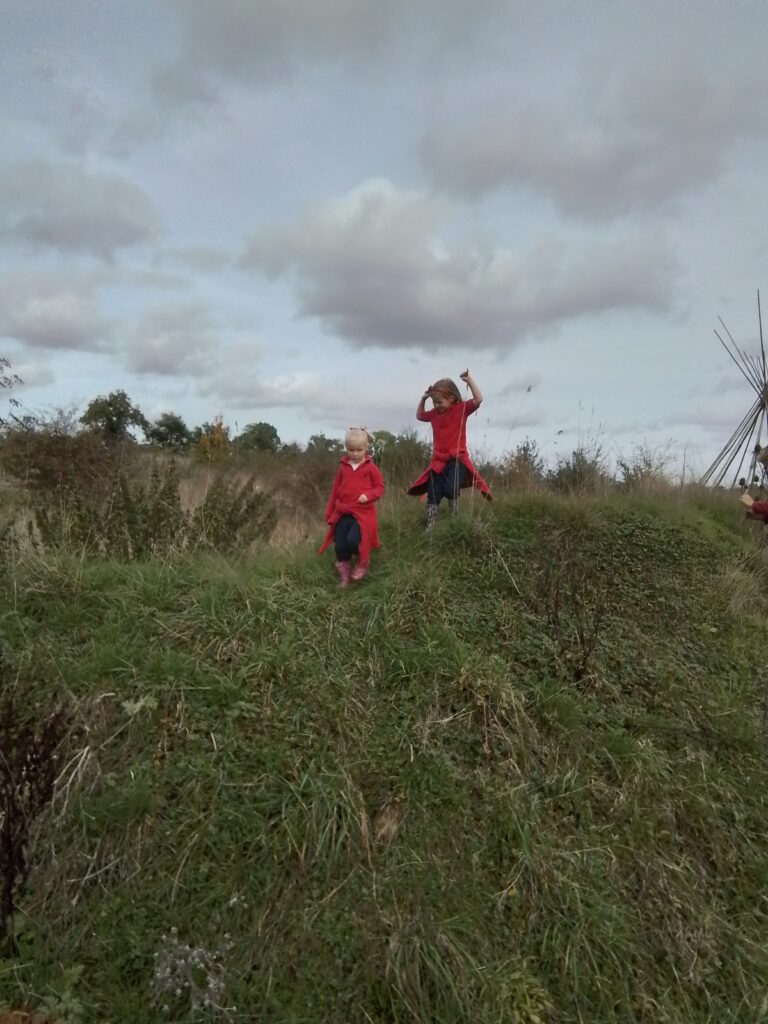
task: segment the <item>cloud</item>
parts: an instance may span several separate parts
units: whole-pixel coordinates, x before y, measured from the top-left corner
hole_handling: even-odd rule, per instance
[[[750,400],[754,397],[747,382],[743,376],[739,376],[735,373],[729,376],[722,375],[716,383],[700,383],[693,386],[687,392],[687,398],[720,398],[724,395],[733,392],[743,393],[745,400]]]
[[[523,395],[530,393],[539,387],[542,382],[542,377],[540,373],[536,372],[531,372],[513,378],[508,382],[500,387],[496,392],[497,397],[503,397],[516,394]]]
[[[425,193],[401,191],[386,180],[368,180],[344,196],[309,209],[295,223],[263,229],[252,238],[242,258],[243,266],[273,277],[290,277],[295,283],[300,315],[318,320],[326,331],[355,345],[396,348],[480,347],[507,349],[573,318],[619,310],[658,312],[670,309],[675,266],[662,237],[652,232],[618,232],[569,248],[558,238],[547,237],[524,253],[473,244],[471,239],[447,243],[444,232],[451,230],[450,207]]]
[[[505,429],[510,432],[527,428],[540,426],[548,421],[550,417],[546,410],[537,407],[523,408],[518,412],[512,411],[504,411],[499,415],[492,415],[491,424],[495,429]],[[486,411],[483,407],[480,417]]]
[[[72,162],[51,163],[40,160],[4,166],[0,173],[0,239],[32,249],[51,249],[70,254],[88,254],[106,261],[112,260],[119,250],[151,242],[158,233],[158,217],[147,195],[137,186],[123,177],[93,173]]]
[[[243,372],[241,367],[227,365],[200,381],[198,392],[204,396],[214,396],[234,406],[245,408],[301,408],[322,403],[323,389],[320,376],[314,373],[303,372],[278,376],[270,381],[264,380],[260,374],[252,372]]]
[[[127,362],[130,369],[141,374],[155,374],[172,376],[199,375],[218,357],[219,343],[218,330],[210,311],[201,303],[189,302],[183,304],[152,308],[144,312],[132,331],[126,351]]]
[[[415,61],[413,38],[420,37],[427,41],[420,62],[428,61],[433,68],[442,62],[451,64],[451,54],[463,54],[476,35],[481,35],[497,11],[505,11],[509,0],[364,0],[282,0],[278,3],[248,0],[168,0],[178,19],[178,51],[172,59],[157,64],[149,79],[154,114],[145,110],[126,120],[116,143],[126,151],[148,137],[162,135],[177,118],[204,117],[213,105],[223,105],[231,86],[248,90],[263,89],[311,74],[314,69],[341,69],[370,78],[377,68],[390,70]]]
[[[726,408],[720,403],[701,404],[680,408],[669,414],[649,420],[627,422],[613,428],[613,432],[625,433],[643,431],[663,431],[670,428],[691,427],[699,428],[714,436],[718,436],[724,445],[749,410],[755,398],[747,396],[742,407],[730,404]]]
[[[317,424],[319,428],[343,431],[350,422],[364,422],[373,429],[400,430],[407,426],[414,414],[409,401],[405,407],[397,389],[380,382],[374,383],[362,392],[349,378],[329,378],[315,372],[304,371],[267,378],[258,371],[245,372],[237,365],[225,363],[222,368],[199,382],[198,395],[217,399],[226,407],[244,410],[296,410],[310,422]]]
[[[603,83],[603,90],[563,89],[559,105],[488,94],[465,105],[463,113],[433,118],[422,139],[422,157],[435,185],[466,197],[477,197],[507,185],[548,195],[562,213],[592,221],[652,210],[686,195],[689,191],[719,180],[740,143],[768,139],[768,110],[764,102],[768,78],[764,70],[727,77],[669,62],[649,76],[647,68],[628,77],[618,91]]]
[[[210,274],[217,273],[231,268],[234,262],[231,254],[223,249],[212,246],[188,246],[186,247],[171,247],[158,252],[154,261],[154,266],[162,269],[167,267],[173,270],[181,270],[187,272]]]
[[[15,272],[0,279],[0,335],[23,343],[33,348],[84,350],[96,351],[104,349],[114,335],[114,325],[99,309],[94,296],[97,279],[91,275],[40,272]]]
[[[21,363],[13,368],[15,372],[22,382],[19,386],[19,389],[28,389],[38,387],[44,387],[55,382],[55,376],[52,370],[48,366],[39,364],[27,363]]]
[[[215,80],[224,80],[250,84],[268,81],[291,72],[306,59],[325,62],[347,56],[368,57],[383,46],[398,18],[410,7],[406,0],[390,0],[385,5],[377,0],[283,0],[279,3],[255,3],[251,0],[171,0],[180,21],[181,44],[175,60],[157,70],[152,84],[156,97],[173,107],[185,103],[208,105],[216,97]]]

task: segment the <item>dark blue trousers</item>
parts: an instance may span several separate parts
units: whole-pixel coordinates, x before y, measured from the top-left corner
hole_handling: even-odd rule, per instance
[[[355,517],[350,514],[341,516],[334,529],[334,544],[337,561],[343,562],[351,560],[352,555],[357,554],[361,538],[360,527]]]
[[[459,460],[454,459],[447,462],[441,473],[430,471],[427,487],[427,504],[438,505],[444,497],[455,501],[459,496],[460,490],[466,482],[467,474],[466,468]]]

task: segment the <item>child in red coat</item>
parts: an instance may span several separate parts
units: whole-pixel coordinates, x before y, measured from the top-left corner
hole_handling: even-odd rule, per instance
[[[433,452],[428,468],[409,486],[408,493],[412,495],[427,494],[427,529],[431,529],[436,519],[439,505],[443,498],[447,498],[450,511],[456,512],[460,489],[474,485],[489,501],[491,497],[488,486],[474,467],[467,452],[466,433],[466,418],[478,409],[483,399],[480,390],[468,370],[459,375],[469,387],[473,398],[463,402],[458,388],[451,379],[441,379],[429,387],[421,397],[416,413],[417,420],[431,423],[433,435]],[[425,412],[425,401],[432,398],[433,408]]]
[[[336,555],[336,565],[340,587],[348,587],[350,580],[361,581],[368,571],[370,549],[379,547],[375,503],[384,493],[384,484],[381,474],[368,453],[370,437],[365,427],[349,427],[345,436],[345,451],[334,479],[324,518],[329,528],[318,553],[325,551],[333,541]],[[352,558],[357,554],[357,563],[352,570]]]
[[[746,507],[746,517],[752,519],[759,519],[768,524],[768,502],[762,501],[755,501],[747,491],[741,495],[740,500]]]

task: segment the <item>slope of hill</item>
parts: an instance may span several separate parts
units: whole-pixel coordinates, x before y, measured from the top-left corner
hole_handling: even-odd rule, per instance
[[[70,726],[55,767],[55,796],[30,825],[28,881],[17,887],[7,955],[0,963],[0,1006],[30,1007],[64,1022],[208,1021],[471,1024],[765,1022],[768,981],[766,678],[768,559],[734,512],[711,502],[619,498],[580,502],[541,497],[476,506],[424,536],[414,525],[412,508],[390,511],[369,580],[343,593],[335,588],[328,563],[305,549],[288,556],[124,564],[50,556],[11,561],[2,597],[6,764],[25,722],[37,729],[56,706],[65,705]]]

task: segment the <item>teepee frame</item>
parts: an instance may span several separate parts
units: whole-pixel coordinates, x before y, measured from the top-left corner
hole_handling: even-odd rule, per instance
[[[749,456],[749,472],[745,479],[746,485],[750,486],[754,480],[758,457],[761,451],[761,444],[764,437],[768,442],[768,374],[761,316],[760,295],[758,290],[757,297],[760,349],[760,355],[750,355],[738,346],[722,319],[717,317],[728,340],[715,328],[714,333],[754,392],[756,396],[748,411],[720,452],[702,477],[702,483],[721,485],[732,467],[736,466],[731,486],[735,486],[746,460]]]

